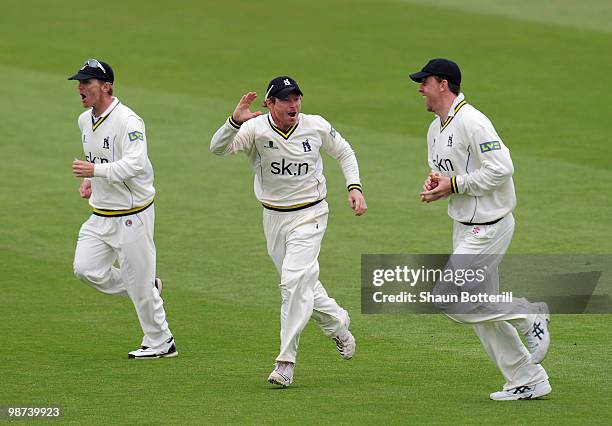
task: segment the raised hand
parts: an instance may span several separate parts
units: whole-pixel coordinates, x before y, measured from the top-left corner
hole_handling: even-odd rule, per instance
[[[252,112],[250,109],[252,102],[256,99],[257,95],[256,92],[248,92],[241,98],[236,107],[232,115],[233,120],[238,124],[241,124],[245,122],[262,114],[261,111],[256,111]]]

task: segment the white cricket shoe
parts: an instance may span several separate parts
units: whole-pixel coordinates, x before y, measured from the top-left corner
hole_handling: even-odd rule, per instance
[[[346,359],[350,359],[354,356],[356,348],[356,344],[355,339],[351,332],[347,328],[337,336],[333,338],[336,344],[338,350],[342,358]]]
[[[541,312],[537,314],[534,322],[525,335],[528,349],[531,354],[531,359],[533,364],[540,364],[547,354],[550,344],[550,335],[548,327],[550,320],[550,316],[548,307],[545,303],[541,303]]]
[[[552,389],[548,380],[529,386],[520,386],[509,390],[496,392],[490,394],[490,399],[499,401],[520,400],[526,400],[538,398],[546,395],[550,393]]]
[[[293,383],[294,363],[290,362],[282,361],[277,361],[275,367],[268,377],[268,381],[269,383],[278,385],[283,387],[287,387]]]
[[[151,347],[143,346],[139,349],[129,352],[128,357],[130,359],[148,359],[169,358],[178,356],[178,352],[173,338],[172,336],[170,339],[160,346],[156,347]]]
[[[156,277],[154,283],[155,287],[157,288],[160,295],[161,295],[163,288],[163,282],[160,278]]]

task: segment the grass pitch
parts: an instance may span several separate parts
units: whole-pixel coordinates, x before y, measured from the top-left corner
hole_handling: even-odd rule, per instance
[[[420,205],[418,193],[427,170],[425,132],[431,118],[408,75],[432,57],[447,56],[461,64],[467,100],[489,116],[513,155],[518,198],[516,235],[510,250],[515,253],[611,253],[610,230],[611,145],[608,139],[612,102],[606,81],[612,70],[608,52],[612,37],[608,2],[591,0],[576,4],[571,0],[505,4],[483,0],[427,2],[423,1],[199,2],[108,2],[84,5],[26,0],[4,5],[0,21],[0,127],[2,135],[0,265],[3,352],[0,356],[0,405],[61,405],[65,411],[63,421],[74,424],[331,423],[546,424],[611,423],[609,396],[612,390],[610,316],[554,316],[552,325],[553,345],[545,363],[554,391],[547,399],[525,403],[493,403],[487,394],[500,388],[502,380],[471,331],[437,316],[361,315],[359,311],[360,253],[449,252],[451,224],[444,204]],[[350,311],[359,351],[349,363],[339,358],[332,343],[311,324],[302,335],[294,387],[279,391],[265,383],[278,347],[278,279],[265,250],[260,207],[252,195],[252,175],[243,156],[219,159],[208,152],[209,139],[247,89],[262,92],[270,77],[286,73],[296,78],[305,94],[302,111],[324,115],[350,141],[357,152],[369,210],[361,219],[350,215],[341,172],[332,159],[325,159],[331,215],[320,259],[322,280],[331,295]],[[111,62],[117,75],[116,95],[145,119],[156,182],[158,273],[168,285],[164,295],[169,322],[177,341],[180,358],[141,363],[127,360],[127,353],[139,344],[140,330],[129,300],[101,295],[73,278],[71,268],[77,232],[90,210],[77,193],[78,181],[70,174],[71,159],[82,156],[76,119],[81,109],[74,83],[65,80],[89,56]]]

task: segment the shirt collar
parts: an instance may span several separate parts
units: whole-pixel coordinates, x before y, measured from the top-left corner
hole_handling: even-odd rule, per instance
[[[279,129],[280,129],[274,120],[271,113],[269,113],[267,114],[270,122],[273,126]],[[298,119],[293,127],[297,126],[301,120],[301,114],[302,113],[298,114]]]
[[[271,113],[268,113],[268,116],[270,123],[276,127],[278,127],[274,121],[274,120]]]
[[[460,92],[452,104],[449,110],[447,117],[454,117],[456,108],[465,98],[464,94]]]
[[[112,97],[112,101],[108,108],[98,117],[96,117],[94,113],[92,107],[91,113],[94,120],[95,121],[109,114],[116,106],[119,102],[118,98],[114,97]]]

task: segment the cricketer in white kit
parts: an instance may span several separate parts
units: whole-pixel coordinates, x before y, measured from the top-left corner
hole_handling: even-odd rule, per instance
[[[431,171],[424,184],[421,200],[427,203],[449,197],[448,214],[453,220],[453,253],[449,264],[465,262],[466,254],[470,262],[480,263],[488,267],[490,283],[494,291],[499,292],[499,279],[497,268],[512,239],[515,224],[512,212],[517,204],[512,176],[514,170],[509,151],[486,116],[468,103],[460,91],[461,74],[458,65],[448,59],[432,59],[421,71],[410,75],[411,79],[419,83],[419,91],[425,98],[427,109],[437,115],[430,125],[427,135],[429,167]],[[523,299],[516,299],[510,307],[497,311],[488,306],[487,312],[464,314],[447,314],[452,320],[472,325],[489,356],[498,367],[506,381],[501,391],[490,394],[492,400],[515,400],[536,398],[550,393],[551,389],[546,372],[540,363],[548,351],[550,337],[548,329],[549,316],[546,304],[532,304]],[[525,336],[529,350],[524,346],[519,333]]]
[[[86,161],[78,160],[73,161],[73,174],[83,178],[79,191],[82,197],[88,199],[93,213],[80,229],[74,260],[74,273],[80,279],[105,294],[128,296],[133,302],[144,335],[140,349],[129,352],[128,357],[134,359],[153,359],[178,355],[172,334],[169,329],[161,296],[162,282],[156,275],[156,250],[153,238],[155,213],[153,203],[155,194],[153,169],[148,157],[145,127],[143,120],[129,108],[112,95],[114,72],[108,63],[90,58],[78,72],[68,79],[79,81],[79,91],[83,106],[90,109],[80,115],[78,119]],[[120,267],[113,266],[117,259]]]
[[[281,307],[280,350],[275,367],[267,381],[285,387],[293,383],[293,373],[300,334],[311,317],[329,338],[334,339],[342,357],[349,360],[355,352],[355,340],[349,330],[350,316],[334,299],[329,297],[319,278],[318,256],[327,224],[328,208],[325,198],[327,193],[321,151],[324,151],[337,160],[343,172],[349,194],[349,204],[357,216],[365,213],[367,206],[362,193],[357,160],[349,143],[322,117],[300,113],[302,93],[295,81],[286,75],[273,79],[269,84],[264,103],[270,112],[262,116],[260,111],[250,112],[250,105],[257,96],[255,92],[249,92],[242,97],[234,112],[212,137],[210,150],[219,156],[242,152],[247,155],[254,173],[254,193],[263,206],[263,225],[269,253],[280,275]]]

